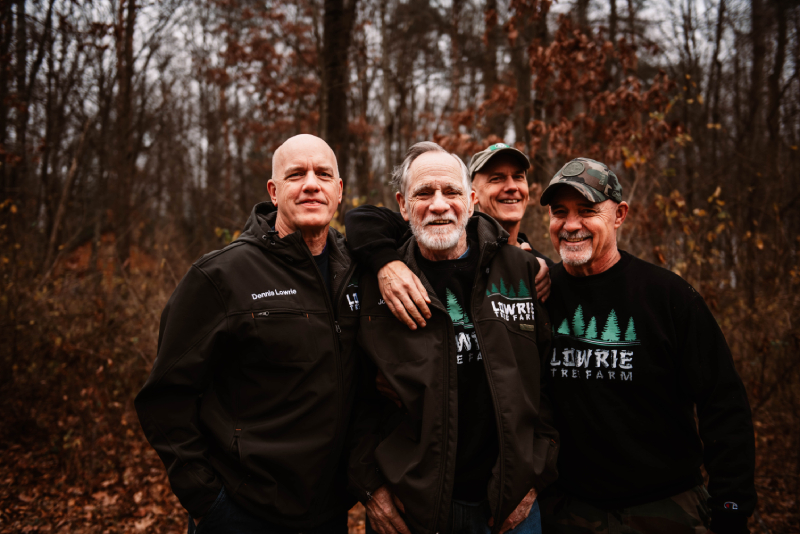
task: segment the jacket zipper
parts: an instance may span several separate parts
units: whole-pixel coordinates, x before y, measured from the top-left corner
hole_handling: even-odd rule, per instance
[[[490,371],[490,367],[487,362],[487,353],[483,352],[485,346],[477,320],[474,320],[475,330],[481,352],[483,356],[484,367],[488,384],[489,384],[495,411],[497,432],[498,436],[499,464],[499,476],[498,491],[497,510],[493,510],[495,529],[504,522],[499,518],[499,514],[502,507],[502,500],[505,474],[504,465],[505,447],[500,421],[500,410],[497,393],[494,381]],[[482,261],[486,247],[485,245],[481,250],[475,280],[473,284],[471,302],[474,306],[475,302],[477,283],[481,275]],[[473,307],[472,314],[476,315],[476,308]]]
[[[326,285],[310,251],[307,251],[312,267],[323,290],[324,296],[329,312],[328,317],[333,330],[334,351],[338,384],[336,426],[335,424],[336,432],[334,436],[333,444],[336,445],[340,437],[339,422],[342,416],[343,384],[341,353],[341,328],[338,322],[336,311],[339,308],[334,308],[333,303],[328,293]],[[352,274],[355,270],[355,262],[351,262],[350,265],[344,274],[343,282],[337,294],[333,296],[333,300],[338,304],[346,291],[347,285]],[[332,469],[336,469],[335,462]]]
[[[447,387],[443,392],[443,419],[444,423],[442,449],[442,458],[439,484],[434,511],[433,531],[437,534],[441,531],[438,527],[444,491],[444,486],[445,478],[448,468],[447,456],[449,448],[449,432],[450,428],[449,421],[450,367],[450,359],[447,357],[442,359],[444,363],[443,367],[444,371],[443,381]],[[433,307],[438,309],[446,314],[449,327],[448,335],[445,338],[447,342],[447,352],[449,356],[450,340],[450,331],[454,331],[451,320],[447,311],[443,306],[437,306],[432,302]],[[431,293],[435,295],[431,288]]]

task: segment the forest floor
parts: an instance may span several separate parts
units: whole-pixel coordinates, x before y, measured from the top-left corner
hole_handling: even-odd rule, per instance
[[[92,534],[139,533],[180,534],[187,532],[187,515],[170,489],[162,463],[141,434],[136,423],[136,429],[102,437],[97,444],[99,456],[117,455],[116,468],[108,471],[99,469],[76,478],[69,475],[64,456],[50,446],[14,444],[0,449],[0,533],[47,533]],[[359,503],[349,513],[349,533],[364,534],[364,509]],[[127,418],[136,421],[135,413],[129,413]]]
[[[123,413],[117,429],[95,438],[94,443],[77,443],[72,450],[53,446],[50,442],[21,439],[15,444],[0,443],[0,533],[46,532],[83,534],[120,533],[184,533],[187,527],[187,516],[170,489],[163,466],[153,449],[146,442],[138,425],[135,413],[131,410]],[[800,532],[800,521],[794,499],[796,489],[791,482],[794,478],[779,469],[780,465],[789,466],[770,454],[770,445],[782,437],[771,432],[767,424],[759,421],[759,464],[769,464],[767,469],[772,475],[760,474],[757,478],[759,501],[758,511],[750,524],[753,533],[785,533]],[[349,524],[351,534],[364,534],[364,511],[360,504],[350,511]]]

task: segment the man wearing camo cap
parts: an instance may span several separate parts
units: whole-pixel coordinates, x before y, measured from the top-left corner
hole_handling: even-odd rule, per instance
[[[616,176],[605,164],[583,157],[568,162],[553,178],[541,196],[541,204],[550,207],[550,237],[563,262],[551,268],[552,286],[548,306],[554,330],[553,347],[544,369],[562,442],[558,463],[559,479],[541,498],[543,534],[608,533],[744,533],[756,502],[754,483],[754,436],[748,400],[722,333],[700,294],[678,275],[639,259],[617,248],[616,230],[623,224],[629,209]],[[703,464],[710,478],[706,489],[700,469]]]

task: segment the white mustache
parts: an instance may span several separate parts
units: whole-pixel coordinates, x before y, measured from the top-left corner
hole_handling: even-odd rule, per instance
[[[580,239],[591,238],[592,234],[587,231],[583,231],[567,232],[562,230],[557,236],[561,239]]]
[[[454,223],[458,222],[457,218],[451,214],[441,216],[428,216],[422,221],[421,225],[426,226],[430,223],[434,221],[448,221]]]

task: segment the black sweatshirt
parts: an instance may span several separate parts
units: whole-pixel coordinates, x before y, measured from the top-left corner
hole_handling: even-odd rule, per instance
[[[590,277],[573,277],[559,263],[551,270],[552,290],[547,302],[554,330],[553,352],[546,362],[558,430],[562,437],[558,485],[570,494],[608,508],[631,506],[669,497],[703,482],[699,468],[703,463],[709,475],[711,529],[717,534],[747,532],[746,521],[755,508],[754,470],[755,458],[753,427],[748,399],[722,333],[700,294],[679,276],[621,251],[622,259],[609,270]],[[699,425],[699,437],[694,416],[695,404]]]
[[[365,264],[376,274],[387,263],[401,260],[397,249],[410,235],[409,226],[400,213],[392,211],[388,208],[369,205],[365,205],[346,212],[345,217],[345,223],[348,234],[348,245],[359,261]],[[554,265],[553,261],[533,248],[532,253],[537,257],[543,259],[550,269]],[[518,243],[529,243],[524,233],[518,233]]]
[[[478,267],[479,249],[477,242],[472,240],[465,256],[454,260],[428,261],[416,250],[417,263],[451,317],[455,334],[458,383],[458,430],[456,460],[453,490],[453,499],[470,502],[480,502],[487,498],[487,487],[499,454],[496,422],[491,394],[471,312],[471,294]]]

